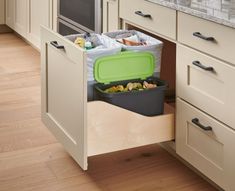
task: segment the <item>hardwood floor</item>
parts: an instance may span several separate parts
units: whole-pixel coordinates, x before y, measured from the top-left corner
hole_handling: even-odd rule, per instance
[[[108,191],[209,191],[215,190],[213,187],[157,145],[153,145],[145,147],[98,156],[89,158],[89,170],[86,172],[82,171],[79,167],[65,151],[63,148],[48,131],[41,122],[40,117],[40,54],[14,34],[1,34],[0,37],[0,191]]]

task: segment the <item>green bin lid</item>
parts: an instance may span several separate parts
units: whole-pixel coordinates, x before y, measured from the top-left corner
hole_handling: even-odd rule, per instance
[[[111,82],[126,80],[137,79],[145,79],[153,75],[155,67],[155,59],[152,53],[148,52],[140,52],[126,51],[115,55],[107,56],[97,59],[94,68],[94,74],[96,81],[107,84]]]

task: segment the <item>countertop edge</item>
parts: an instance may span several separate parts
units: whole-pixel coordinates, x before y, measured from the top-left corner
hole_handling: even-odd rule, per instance
[[[176,3],[167,2],[163,0],[146,0],[146,1],[160,5],[166,7],[182,12],[188,14],[201,18],[207,20],[223,25],[228,27],[235,28],[235,23],[221,18],[216,17],[212,15],[209,15],[203,12],[192,8],[179,5],[175,4]]]

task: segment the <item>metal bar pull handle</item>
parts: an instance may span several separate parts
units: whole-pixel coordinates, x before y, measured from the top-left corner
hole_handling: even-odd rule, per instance
[[[53,41],[49,43],[58,49],[62,49],[66,48],[62,45],[59,45],[57,41]]]
[[[205,66],[199,61],[193,61],[192,64],[204,70],[209,71],[214,71],[214,68],[213,67],[209,67]]]
[[[145,14],[140,11],[135,11],[135,15],[136,14],[143,17],[147,18],[151,18],[151,15],[149,14]]]
[[[192,123],[193,123],[205,131],[212,131],[212,127],[210,126],[205,126],[201,124],[198,118],[194,118],[193,120],[192,118]]]
[[[215,38],[213,37],[208,37],[203,35],[199,32],[195,32],[194,31],[193,36],[195,36],[204,40],[209,41],[215,41]]]

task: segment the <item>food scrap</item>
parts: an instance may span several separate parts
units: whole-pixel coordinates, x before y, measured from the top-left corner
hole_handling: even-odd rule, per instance
[[[140,91],[148,89],[156,88],[158,86],[155,84],[146,82],[145,80],[143,83],[144,84],[138,83],[131,83],[131,82],[129,83],[125,86],[121,85],[113,86],[105,90],[106,93],[114,93],[121,92],[136,91]]]

